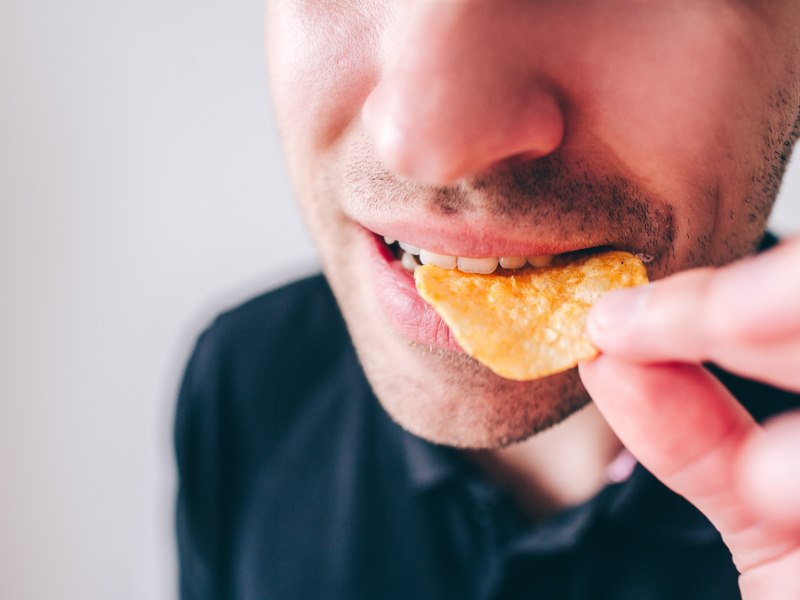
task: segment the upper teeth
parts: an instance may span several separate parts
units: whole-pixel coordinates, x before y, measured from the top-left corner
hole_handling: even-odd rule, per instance
[[[467,257],[457,257],[457,268],[463,272],[487,274],[493,272],[498,268],[498,257],[473,258]]]
[[[526,257],[500,257],[499,262],[500,266],[506,269],[517,269],[525,266],[527,261]]]
[[[458,258],[454,256],[444,255],[431,252],[432,251],[422,249],[419,254],[419,259],[422,264],[432,264],[447,269],[454,269],[457,265]]]
[[[420,248],[412,245],[405,242],[398,242],[399,246],[404,250],[409,253],[415,255],[420,255]],[[391,245],[390,238],[385,238],[387,244]]]
[[[408,270],[413,270],[418,264],[414,256],[418,256],[419,261],[423,264],[432,264],[447,269],[457,268],[464,272],[472,273],[489,274],[495,271],[498,265],[506,269],[517,269],[529,264],[535,267],[543,267],[549,265],[552,260],[552,255],[543,255],[526,257],[522,256],[487,257],[463,257],[440,254],[424,249],[402,241],[398,241],[399,246],[403,250],[402,263]],[[386,244],[390,245],[397,241],[389,237],[385,237]]]

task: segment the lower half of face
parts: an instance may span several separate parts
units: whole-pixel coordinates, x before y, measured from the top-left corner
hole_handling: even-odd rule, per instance
[[[572,250],[611,247],[646,255],[651,280],[694,266],[723,264],[753,251],[761,238],[783,168],[797,133],[798,76],[787,51],[763,68],[740,69],[743,55],[761,61],[756,41],[742,50],[737,29],[730,37],[718,35],[712,53],[677,45],[663,73],[652,73],[653,53],[673,40],[651,39],[667,28],[654,26],[652,35],[642,36],[637,20],[629,30],[614,31],[617,21],[607,21],[603,10],[575,41],[594,34],[594,62],[580,72],[580,56],[560,74],[558,65],[545,66],[552,78],[563,74],[567,133],[561,147],[544,158],[498,162],[451,185],[433,186],[398,177],[384,167],[360,121],[360,109],[379,76],[368,21],[356,32],[330,26],[315,2],[306,6],[320,19],[295,19],[277,9],[272,40],[272,80],[278,118],[298,199],[321,253],[324,269],[343,312],[367,376],[384,407],[404,428],[430,440],[460,447],[498,447],[520,440],[563,419],[589,400],[574,370],[527,383],[502,379],[460,351],[443,322],[417,294],[411,273],[383,236],[442,254],[483,258],[558,254]],[[343,33],[333,40],[303,32],[309,25]],[[690,26],[681,39],[706,44],[708,39],[695,33],[696,20],[686,19]],[[565,43],[554,55],[568,57],[580,44]],[[294,39],[326,41],[322,46],[307,48]],[[570,14],[569,26],[581,24]]]
[[[458,447],[485,448],[504,446],[523,439],[561,420],[589,401],[575,370],[530,382],[517,382],[502,378],[468,356],[460,349],[442,320],[416,291],[412,273],[378,234],[325,203],[312,205],[307,214],[315,237],[319,244],[325,272],[342,310],[366,375],[385,409],[405,429],[432,441]]]
[[[607,166],[577,167],[570,159],[552,159],[494,174],[491,181],[474,182],[469,190],[452,190],[444,195],[403,182],[382,171],[378,163],[368,159],[362,135],[355,135],[326,163],[295,179],[307,221],[320,249],[324,268],[341,308],[368,379],[388,413],[407,430],[433,441],[458,447],[495,448],[519,441],[564,419],[589,401],[575,370],[528,382],[506,381],[463,353],[438,315],[418,296],[409,265],[404,265],[394,240],[424,245],[425,239],[479,238],[481,229],[470,222],[491,223],[492,238],[532,242],[539,257],[574,249],[617,248],[645,256],[650,277],[656,279],[682,269],[705,264],[721,264],[754,250],[764,229],[765,210],[737,240],[714,232],[719,227],[717,210],[685,210],[607,172]],[[533,177],[543,185],[548,199],[527,197],[509,181]],[[507,216],[497,217],[497,206],[515,195],[519,206],[506,208]],[[476,201],[478,188],[492,192]],[[434,227],[414,215],[429,215]],[[515,245],[508,255],[526,254]],[[562,193],[565,182],[571,191],[568,197]],[[458,205],[454,215],[448,201]],[[700,197],[712,197],[707,190]]]

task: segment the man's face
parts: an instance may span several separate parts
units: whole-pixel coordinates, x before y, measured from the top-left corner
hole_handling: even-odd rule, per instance
[[[526,257],[608,246],[646,255],[651,279],[699,265],[723,264],[752,251],[759,241],[797,130],[800,101],[800,4],[794,0],[455,0],[435,2],[416,0],[272,0],[267,14],[268,56],[275,107],[295,189],[366,372],[381,402],[400,424],[423,437],[457,446],[494,447],[521,439],[564,418],[588,400],[575,371],[530,382],[505,381],[460,352],[437,315],[416,295],[411,274],[383,240],[383,235],[439,254],[464,257]]]

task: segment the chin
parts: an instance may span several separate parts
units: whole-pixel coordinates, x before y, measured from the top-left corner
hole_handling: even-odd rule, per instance
[[[366,373],[376,395],[387,412],[400,426],[413,434],[435,443],[461,448],[480,449],[496,449],[519,442],[558,423],[585,405],[590,399],[581,383],[576,369],[530,382],[511,381],[500,377],[466,355],[423,347],[392,336],[383,337],[378,347],[373,335],[360,340],[357,332],[354,340]]]

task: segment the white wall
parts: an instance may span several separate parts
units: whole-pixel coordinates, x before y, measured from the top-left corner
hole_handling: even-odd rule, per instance
[[[180,371],[195,334],[217,309],[289,276],[295,264],[307,272],[315,258],[291,202],[270,112],[263,64],[261,0],[135,0],[3,0],[0,4],[0,474],[0,599],[156,599],[173,597],[175,571],[172,536],[173,472],[170,433],[174,397]]]
[[[2,0],[0,8],[0,352],[0,599],[148,600],[174,597],[175,568],[172,541],[172,498],[174,482],[170,443],[173,401],[182,365],[194,336],[215,311],[272,284],[313,268],[314,254],[294,212],[270,114],[262,60],[262,0],[136,0]],[[784,231],[800,230],[800,169],[797,165],[779,207],[777,226]]]
[[[800,232],[800,143],[797,148],[784,180],[781,191],[775,206],[770,224],[770,228],[777,233],[784,236]]]

